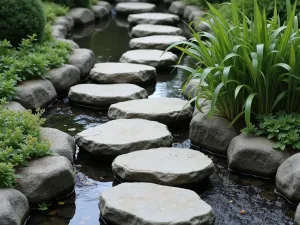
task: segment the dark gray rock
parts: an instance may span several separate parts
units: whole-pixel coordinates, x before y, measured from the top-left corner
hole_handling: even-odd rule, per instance
[[[81,76],[82,79],[87,77],[87,76],[91,70],[94,66],[95,62],[95,58],[94,54],[91,50],[82,48],[80,49],[75,49],[74,48],[73,53],[70,58],[68,64],[74,65],[76,67],[80,70]]]
[[[19,169],[18,174],[20,177],[18,184],[19,185],[19,189],[28,199],[29,203],[33,204],[37,204],[46,201],[54,200],[59,197],[61,197],[71,192],[74,188],[74,177],[73,170],[72,166],[70,162],[66,157],[60,156],[49,156],[40,158],[33,160],[29,162],[27,167],[23,167]]]
[[[286,152],[275,150],[271,147],[275,144],[273,142],[264,137],[259,137],[247,135],[240,135],[234,138],[233,138],[228,148],[227,154],[229,166],[229,168],[235,171],[262,177],[272,178],[275,177],[277,170],[281,163],[289,157],[289,154]]]
[[[210,117],[205,113],[199,113],[194,116],[191,122],[190,127],[190,138],[192,143],[200,147],[208,150],[213,153],[223,155],[227,155],[227,149],[231,141],[238,134],[233,127],[229,128],[230,122],[226,119],[221,117],[215,116]]]
[[[50,81],[46,80],[29,80],[23,82],[17,86],[16,91],[16,95],[18,98],[18,102],[22,105],[27,109],[33,109],[42,108],[46,106],[52,102],[53,100],[57,98],[57,94],[54,87]]]
[[[110,13],[110,12],[105,6],[99,5],[94,5],[91,7],[91,11],[92,10],[94,14],[96,19],[101,20],[103,20],[109,17]]]
[[[54,25],[60,25],[64,26],[67,31],[67,33],[70,33],[72,30],[74,25],[74,21],[72,17],[66,16],[60,16],[59,18],[58,16],[54,22]]]
[[[5,107],[11,110],[16,112],[20,111],[24,111],[26,110],[20,103],[13,101],[11,102],[10,102],[6,104],[5,103]]]
[[[80,72],[78,68],[72,65],[63,65],[61,68],[53,69],[46,74],[45,77],[48,80],[52,83],[57,93],[63,93],[68,91],[70,87],[76,85],[80,80]]]
[[[300,153],[297,153],[286,160],[280,165],[277,171],[276,178],[276,188],[277,190],[291,201],[296,202],[300,202]]]
[[[89,9],[85,8],[74,8],[70,10],[69,14],[73,19],[75,24],[82,25],[86,25],[93,22],[95,20],[95,16],[93,12]]]
[[[189,19],[189,18],[192,13],[192,12],[197,11],[201,11],[200,7],[193,5],[189,5],[184,8],[183,18],[187,20]]]
[[[170,12],[177,15],[181,17],[183,16],[186,5],[185,4],[183,1],[175,1],[173,2],[172,2],[169,8],[169,12]]]
[[[112,6],[109,2],[103,1],[102,0],[98,2],[97,5],[104,6],[111,14],[112,8]]]
[[[192,11],[189,15],[188,20],[190,22],[194,21],[198,22],[200,17],[201,19],[206,13],[205,11],[201,10],[194,10],[196,11]]]
[[[17,190],[8,188],[1,188],[0,191],[0,224],[3,225],[22,225],[25,221],[25,220],[28,215],[30,210],[28,202],[26,196]]]
[[[68,31],[66,27],[60,24],[56,24],[58,25],[53,25],[52,27],[53,33],[61,33],[65,39],[66,36],[67,38],[68,32]]]
[[[74,160],[75,150],[76,150],[75,139],[68,134],[57,129],[51,128],[41,128],[41,137],[49,142],[51,146],[50,149],[55,153],[61,156],[63,156],[70,160],[72,164]]]
[[[198,89],[197,87],[199,86],[200,79],[191,79],[187,85],[186,86],[183,93],[183,96],[188,99],[191,99],[195,97]]]

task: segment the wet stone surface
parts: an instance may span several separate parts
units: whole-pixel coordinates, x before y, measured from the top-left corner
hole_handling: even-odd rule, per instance
[[[213,207],[216,217],[215,225],[293,225],[293,218],[296,207],[289,204],[281,197],[274,193],[275,187],[275,181],[247,177],[229,172],[225,158],[209,155],[215,165],[215,171],[205,186],[194,188],[203,200]],[[57,202],[53,202],[47,211],[33,211],[27,225],[106,225],[99,220],[99,214],[98,203],[100,194],[105,190],[111,188],[114,180],[111,170],[111,163],[101,163],[94,161],[92,157],[80,151],[75,161],[76,173],[76,185],[74,194],[59,201],[62,205]],[[96,110],[78,107],[69,103],[67,99],[62,99],[48,108],[44,116],[47,120],[44,126],[56,128],[68,133],[73,136],[83,130],[107,122],[107,111]],[[108,24],[96,25],[90,36],[74,40],[83,48],[89,48],[93,50],[98,58],[98,62],[117,61],[124,52],[128,50],[129,37],[127,28],[116,26],[116,20],[111,20]],[[175,71],[171,74],[158,74],[157,84],[147,88],[152,90],[150,98],[157,97],[179,97],[182,83],[187,77],[180,71]],[[174,138],[173,147],[190,148],[187,128],[171,130]],[[241,214],[241,210],[245,210],[245,215]]]

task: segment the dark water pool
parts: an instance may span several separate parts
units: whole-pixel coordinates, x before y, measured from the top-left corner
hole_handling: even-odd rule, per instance
[[[212,206],[216,215],[216,225],[278,225],[292,224],[295,207],[289,204],[282,198],[274,193],[275,188],[274,182],[235,174],[228,171],[225,159],[217,156],[209,155],[215,163],[216,170],[209,180],[207,184],[195,188],[203,200]],[[76,175],[76,183],[75,192],[69,196],[52,203],[47,211],[33,211],[26,225],[104,225],[99,219],[98,199],[102,191],[112,187],[113,179],[110,163],[93,160],[90,156],[83,152],[79,152],[75,161]],[[96,55],[99,62],[118,61],[121,55],[128,49],[129,35],[126,22],[114,18],[109,21],[75,31],[74,40],[83,48],[92,49]],[[59,129],[73,135],[87,128],[107,122],[106,111],[84,108],[69,104],[68,100],[65,98],[58,101],[48,108],[44,116],[47,120],[45,126]],[[152,97],[180,97],[181,85],[186,78],[185,74],[180,71],[174,71],[170,73],[159,74],[156,85],[147,88]],[[188,136],[188,127],[172,130],[174,141],[173,147],[191,148]],[[245,215],[240,214],[241,209],[246,211]]]

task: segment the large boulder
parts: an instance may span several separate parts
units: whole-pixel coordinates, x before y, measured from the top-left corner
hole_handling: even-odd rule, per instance
[[[168,125],[178,125],[189,122],[191,118],[192,113],[192,109],[188,102],[184,100],[177,98],[151,98],[149,99],[144,99],[128,101],[115,104],[111,105],[108,112],[108,117],[111,119],[126,119],[137,118],[150,120],[159,122]]]
[[[121,3],[118,3],[116,6],[116,12],[122,14],[130,14],[145,13],[154,11],[156,7],[154,4],[147,3],[141,2],[125,2]]]
[[[148,96],[147,92],[145,89],[133,84],[98,84],[100,85],[94,84],[80,84],[75,86],[71,87],[68,96],[71,101],[78,104],[83,104],[88,106],[92,106],[102,108],[108,107],[112,104],[116,103],[130,100],[147,98]]]
[[[20,176],[18,184],[19,189],[27,198],[30,204],[36,204],[40,203],[44,201],[50,201],[63,196],[71,192],[74,188],[74,177],[73,170],[72,166],[70,162],[66,157],[60,156],[47,156],[30,161],[27,166],[19,169],[18,174]]]
[[[68,16],[60,16],[59,18],[58,16],[54,22],[54,25],[61,25],[65,27],[67,31],[67,33],[70,33],[72,30],[74,25],[74,21],[72,17]]]
[[[0,224],[3,225],[22,225],[25,221],[26,217],[27,217],[30,210],[28,202],[26,196],[24,195],[20,192],[14,189],[5,188],[1,188],[3,189],[0,189]]]
[[[206,13],[205,11],[201,10],[196,10],[194,11],[193,11],[189,14],[188,21],[191,22],[193,21],[198,22],[200,17],[201,19]]]
[[[295,213],[294,224],[295,225],[300,225],[300,205],[299,203]]]
[[[277,171],[276,178],[276,188],[277,190],[291,201],[296,202],[300,202],[300,153],[297,153],[286,160],[280,165]]]
[[[50,146],[51,151],[61,156],[63,156],[70,160],[72,164],[74,160],[75,150],[76,150],[75,139],[68,134],[57,129],[51,128],[41,128],[41,137],[46,140],[50,142],[51,148]]]
[[[187,185],[197,183],[211,175],[214,171],[214,165],[211,159],[202,153],[201,152],[189,149],[169,148],[158,148],[156,149],[144,150],[130,153],[119,156],[113,161],[112,166],[113,171],[117,177],[122,179],[122,181],[139,182],[148,182],[171,186]]]
[[[272,178],[275,177],[277,170],[281,163],[289,157],[289,154],[286,152],[275,150],[273,148],[274,142],[264,137],[259,137],[248,135],[240,135],[234,138],[233,138],[228,148],[227,154],[228,160],[229,168],[235,171],[262,177]]]
[[[187,20],[189,19],[189,16],[193,13],[191,12],[197,11],[201,11],[200,7],[193,5],[189,5],[184,8],[183,18]]]
[[[166,225],[213,225],[215,217],[212,208],[205,202],[194,192],[190,190],[147,183],[123,183],[101,193],[99,205],[102,218],[109,224],[122,225]]]
[[[91,70],[89,78],[97,83],[130,83],[139,84],[148,83],[156,80],[156,69],[153,67],[145,65],[129,63],[97,63],[93,69]]]
[[[177,15],[164,13],[141,13],[139,14],[133,14],[129,15],[128,20],[129,23],[133,25],[140,24],[150,24],[169,25],[178,25],[180,19]]]
[[[58,25],[53,25],[52,28],[53,33],[60,33],[64,39],[65,38],[66,38],[68,34],[68,31],[66,27],[60,24],[56,24]]]
[[[94,5],[91,7],[91,11],[92,10],[94,14],[96,19],[101,20],[107,19],[110,15],[110,11],[104,6],[100,5]]]
[[[185,4],[183,1],[175,1],[173,2],[172,2],[169,8],[169,12],[170,12],[177,15],[181,17],[183,16],[186,5]]]
[[[93,51],[86,49],[80,48],[82,49],[74,49],[72,54],[69,60],[68,64],[74,65],[76,67],[80,70],[81,74],[81,79],[86,78],[90,71],[94,66],[95,62],[95,57]]]
[[[93,22],[95,20],[95,16],[93,12],[89,9],[85,8],[74,8],[70,10],[69,14],[73,19],[75,24],[80,25],[86,25]]]
[[[64,93],[68,91],[70,87],[75,85],[80,82],[80,72],[78,68],[72,65],[63,65],[62,67],[50,70],[45,76],[46,79],[50,81],[53,85],[57,93]]]
[[[90,128],[82,132],[78,133],[75,137],[77,145],[92,154],[98,156],[110,156],[115,157],[119,155],[139,150],[141,150],[162,147],[167,147],[171,146],[173,139],[171,134],[165,125],[157,122],[140,119],[120,119],[118,120],[114,120],[98,126]]]
[[[186,38],[182,36],[168,35],[152,35],[154,36],[150,36],[135,38],[130,40],[129,45],[130,48],[133,49],[151,49],[166,50],[170,45],[187,40]],[[176,50],[176,48],[172,48],[170,51]]]
[[[19,103],[14,101],[12,101],[6,104],[5,105],[6,108],[12,110],[10,111],[21,112],[27,110]]]
[[[109,2],[103,1],[102,0],[100,1],[96,4],[104,7],[111,13],[112,9],[112,6]]]
[[[131,33],[132,36],[135,37],[142,37],[154,35],[181,35],[182,33],[182,29],[177,27],[164,25],[160,25],[144,24],[139,24],[132,28]]]
[[[46,106],[51,103],[51,102],[57,98],[57,94],[54,87],[50,81],[46,80],[29,80],[23,82],[17,86],[16,91],[16,95],[18,99],[18,102],[22,105],[27,109],[33,109],[42,108]]]
[[[231,141],[234,137],[238,135],[236,131],[233,127],[229,128],[230,122],[226,119],[221,117],[215,116],[210,117],[205,113],[199,113],[194,116],[190,124],[190,132],[189,136],[192,143],[193,144],[209,151],[216,154],[222,155],[226,155],[228,147]]]

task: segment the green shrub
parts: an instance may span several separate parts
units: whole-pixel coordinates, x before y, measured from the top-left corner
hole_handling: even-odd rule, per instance
[[[44,2],[50,2],[60,5],[71,7],[72,5],[73,0],[48,0]]]
[[[72,6],[73,8],[77,7],[81,7],[90,8],[91,6],[91,0],[73,0]]]
[[[274,9],[274,14],[271,20],[267,20],[265,9],[261,12],[258,5],[255,0],[254,16],[252,20],[250,19],[237,8],[236,0],[232,0],[231,9],[231,22],[227,21],[212,5],[209,5],[210,13],[207,19],[202,19],[211,29],[211,33],[205,32],[193,33],[193,37],[190,41],[178,43],[171,46],[169,48],[175,47],[183,52],[184,55],[188,55],[196,61],[195,68],[183,67],[191,73],[189,79],[196,78],[200,78],[198,90],[199,95],[194,100],[198,98],[204,98],[211,101],[211,106],[210,115],[215,113],[234,122],[244,115],[247,126],[251,126],[251,114],[267,114],[283,110],[288,113],[295,112],[300,112],[300,63],[300,36],[297,17],[295,16],[296,6],[294,6],[292,10],[288,3],[287,26],[281,26],[276,7]],[[187,47],[180,47],[183,43]],[[209,20],[213,18],[214,24]]]
[[[45,17],[42,5],[40,0],[0,0],[0,13],[1,17],[0,24],[0,40],[6,39],[10,41],[13,46],[18,46],[22,39],[32,35],[36,33],[38,41],[42,39],[44,30],[45,22]]]
[[[40,43],[35,43],[35,34],[33,36],[27,39],[23,39],[22,42],[18,48],[14,48],[9,42],[5,40],[0,43],[0,98],[5,98],[10,101],[14,98],[15,94],[15,87],[17,83],[26,80],[30,79],[43,77],[51,68],[58,68],[68,60],[71,54],[72,50],[72,46],[67,43],[55,40],[47,41]]]
[[[67,14],[69,10],[70,9],[66,6],[60,5],[50,2],[45,2],[43,3],[43,7],[46,17],[47,24],[48,23],[53,24],[53,23],[57,17],[62,16],[68,15]]]
[[[275,140],[276,142],[273,148],[283,150],[287,148],[291,148],[296,150],[300,150],[300,114],[286,114],[282,111],[273,115],[261,116],[257,116],[258,125],[253,125],[242,130],[243,134],[252,134],[258,136],[265,136],[269,139]]]
[[[50,150],[50,146],[48,142],[42,139],[40,133],[40,125],[44,124],[44,119],[41,119],[41,115],[42,111],[38,111],[36,115],[32,114],[30,111],[18,112],[14,112],[4,107],[2,102],[0,105],[0,188],[4,187],[8,187],[12,186],[15,182],[16,176],[14,172],[14,168],[24,165],[31,159],[39,157],[46,156],[51,154]]]

